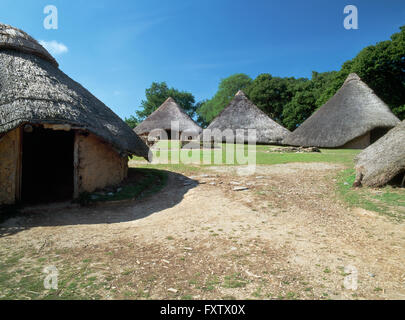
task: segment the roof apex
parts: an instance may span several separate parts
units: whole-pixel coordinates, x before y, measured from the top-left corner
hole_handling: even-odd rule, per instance
[[[247,98],[245,94],[242,90],[239,90],[235,95],[235,97],[239,96],[242,97]]]
[[[168,97],[164,102],[164,103],[168,102],[172,102],[176,103],[176,102],[172,97]]]
[[[346,79],[344,83],[345,84],[349,82],[354,80],[359,81],[361,81],[361,78],[355,73],[350,73]]]

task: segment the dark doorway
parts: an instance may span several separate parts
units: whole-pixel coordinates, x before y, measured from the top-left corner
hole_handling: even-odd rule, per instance
[[[73,165],[74,157],[74,132],[56,131],[40,127],[34,126],[32,132],[23,132],[23,139],[22,174],[22,201],[29,203],[43,203],[73,199],[74,183],[74,169]]]
[[[180,140],[180,139],[182,132],[169,130],[165,130],[167,136],[167,140]]]

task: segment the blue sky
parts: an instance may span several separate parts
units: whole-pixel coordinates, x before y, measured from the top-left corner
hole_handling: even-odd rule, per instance
[[[352,58],[364,47],[389,38],[392,33],[398,32],[401,25],[405,25],[405,0],[332,0],[270,0],[264,1],[248,0],[159,0],[105,1],[101,0],[77,1],[63,1],[51,0],[43,1],[1,0],[0,21],[22,29],[37,39],[49,42],[56,41],[60,52],[54,55],[63,71],[88,89],[123,118],[133,114],[144,97],[145,90],[154,81],[166,81],[170,86],[193,93],[197,101],[214,96],[221,79],[235,73],[245,73],[254,78],[261,73],[270,73],[275,76],[310,77],[313,70],[321,72],[339,69],[343,62]],[[343,26],[344,15],[343,10],[347,4],[357,5],[359,13],[359,29],[347,31]],[[58,30],[46,30],[43,26],[43,21],[46,16],[43,12],[45,5],[55,5],[58,10]]]

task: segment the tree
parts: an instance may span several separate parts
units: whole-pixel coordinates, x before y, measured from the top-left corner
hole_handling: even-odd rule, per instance
[[[325,91],[325,87],[330,85],[331,81],[335,79],[336,71],[320,73],[313,71],[311,80],[305,79],[297,79],[300,81],[296,81],[290,89],[294,94],[293,98],[284,106],[282,113],[283,125],[290,130],[294,130],[299,125],[307,119],[318,108],[322,105],[319,101],[321,94]]]
[[[202,118],[205,122],[210,122],[227,106],[234,96],[239,90],[243,90],[251,84],[252,80],[248,75],[241,73],[232,75],[227,78],[221,80],[217,93],[215,94],[213,98],[204,102],[199,109],[199,113]]]
[[[308,80],[306,79],[285,78],[273,77],[269,74],[261,74],[255,79],[247,89],[246,92],[252,102],[273,119],[281,123],[283,115],[283,107],[290,102],[296,91],[295,86],[300,83]]]
[[[204,119],[201,115],[200,108],[201,110],[202,105],[207,102],[207,100],[204,100],[200,101],[195,104],[196,116],[196,120],[195,120],[200,127],[205,128],[207,127],[209,123],[206,121]]]
[[[125,120],[124,120],[130,128],[134,129],[139,123],[138,119],[134,116],[132,114],[129,118],[125,118]]]
[[[150,88],[146,89],[145,92],[146,100],[142,100],[140,108],[142,109],[136,112],[137,118],[139,122],[142,121],[158,108],[167,98],[172,97],[182,108],[190,117],[195,117],[196,113],[195,98],[190,92],[180,91],[174,88],[169,88],[165,82],[153,82]]]
[[[316,98],[314,92],[314,84],[310,81],[300,84],[299,88],[296,88],[297,92],[296,93],[290,102],[285,105],[283,109],[283,125],[288,129],[292,131],[300,124],[306,120],[316,109]]]

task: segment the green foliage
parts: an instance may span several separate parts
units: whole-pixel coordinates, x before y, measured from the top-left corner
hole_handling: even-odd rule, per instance
[[[134,116],[132,114],[129,118],[125,118],[125,120],[124,120],[131,129],[134,129],[139,123],[138,119]]]
[[[242,90],[249,86],[253,80],[245,74],[241,73],[232,75],[227,78],[221,80],[217,93],[215,94],[213,98],[203,103],[199,109],[199,113],[202,118],[205,122],[209,122],[213,120],[229,103],[233,98],[237,91]]]
[[[205,121],[201,113],[201,107],[208,101],[206,100],[202,100],[204,101],[200,101],[195,104],[196,118],[195,120],[200,127],[205,128],[208,126],[209,122]]]
[[[146,97],[146,100],[142,100],[140,108],[142,109],[136,112],[137,117],[139,121],[142,121],[157,109],[167,98],[171,97],[181,106],[184,111],[192,117],[194,117],[196,109],[195,105],[195,98],[190,92],[180,91],[174,88],[169,88],[165,82],[153,82],[150,88],[146,89],[145,93]]]
[[[311,91],[312,87],[311,83],[303,85],[301,89],[297,92],[290,102],[286,104],[283,110],[283,123],[286,128],[292,131],[297,127],[297,125],[303,122],[313,113],[316,108],[316,99],[313,92]]]
[[[283,109],[283,125],[290,130],[294,130],[297,126],[303,122],[321,105],[317,101],[326,88],[334,78],[337,72],[328,72],[322,73],[312,72],[312,79],[308,81],[301,81],[296,83],[294,88],[289,90],[296,93],[291,100],[291,101],[286,104]]]
[[[405,119],[405,104],[397,107],[392,108],[393,113],[400,119],[403,120]]]
[[[262,74],[258,76],[246,90],[246,93],[253,103],[254,103],[274,120],[281,122],[283,111],[283,107],[290,102],[295,93],[296,86],[307,81],[307,79],[283,78],[277,77],[273,77],[269,74]]]

